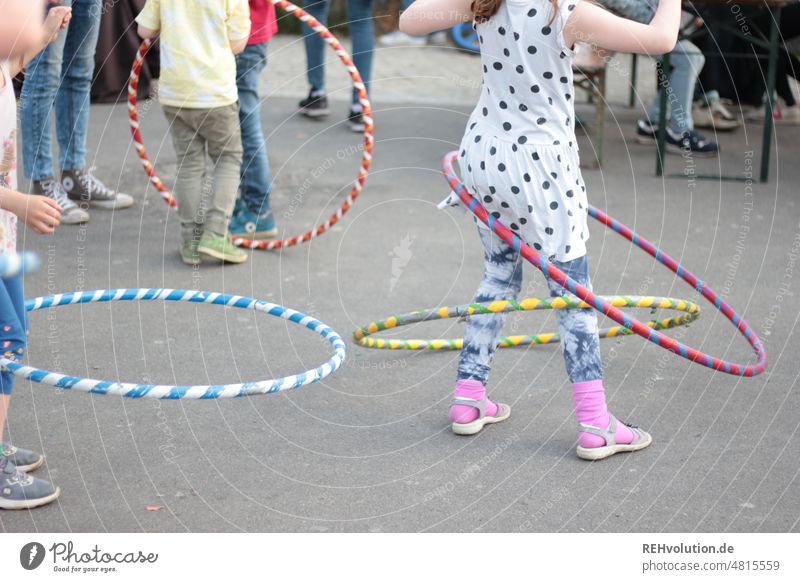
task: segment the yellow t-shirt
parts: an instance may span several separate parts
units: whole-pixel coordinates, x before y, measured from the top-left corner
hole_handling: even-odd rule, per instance
[[[249,36],[250,25],[248,0],[147,0],[144,8],[135,20],[142,26],[160,31],[160,51],[161,73],[159,88],[159,101],[165,105],[188,108],[211,108],[229,105],[238,101],[235,58],[229,46],[230,41],[242,40]]]

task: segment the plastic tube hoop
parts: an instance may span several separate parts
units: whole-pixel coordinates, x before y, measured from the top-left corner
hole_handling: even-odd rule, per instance
[[[362,155],[358,174],[342,205],[324,222],[301,234],[284,239],[256,240],[236,237],[232,239],[236,245],[253,249],[270,250],[293,246],[313,239],[331,228],[348,212],[363,189],[371,163],[374,140],[374,130],[371,106],[364,84],[350,57],[335,36],[323,25],[299,7],[285,0],[270,0],[273,4],[305,23],[319,35],[336,53],[349,73],[362,108],[362,115],[365,129]],[[137,105],[138,82],[145,56],[152,44],[149,39],[142,42],[133,61],[128,84],[128,110],[131,130],[135,148],[150,182],[168,204],[174,208],[177,204],[176,200],[158,176],[146,152],[140,128]]]
[[[9,278],[21,273],[28,273],[38,270],[40,263],[40,259],[35,253],[29,252],[25,252],[20,254],[14,253],[6,253],[0,254],[0,278]]]
[[[124,301],[175,301],[216,305],[251,310],[284,319],[313,330],[325,339],[333,348],[333,356],[320,366],[295,375],[269,380],[223,385],[162,385],[125,383],[70,376],[23,365],[6,357],[0,357],[0,364],[16,375],[30,381],[49,385],[58,388],[75,390],[97,394],[112,394],[132,398],[146,397],[164,399],[210,399],[236,397],[278,392],[296,388],[319,381],[332,373],[341,366],[345,358],[345,344],[341,337],[332,329],[318,320],[295,310],[271,303],[242,296],[200,291],[151,288],[147,289],[116,289],[65,293],[26,300],[26,310],[30,311],[61,306],[97,302]]]
[[[454,171],[453,165],[458,153],[454,151],[445,156],[442,163],[443,172],[451,188],[474,215],[491,229],[505,242],[519,251],[524,258],[541,270],[546,277],[555,281],[565,289],[622,326],[653,343],[686,359],[716,370],[735,375],[754,376],[763,372],[767,365],[767,357],[761,341],[744,319],[714,291],[666,253],[630,229],[590,204],[588,210],[589,215],[627,239],[675,273],[695,289],[729,320],[746,339],[756,353],[757,363],[753,365],[739,364],[723,360],[686,345],[648,326],[644,323],[625,314],[606,300],[597,296],[568,276],[543,257],[518,236],[489,214],[486,210],[470,193]]]
[[[463,318],[475,315],[503,313],[514,311],[526,311],[556,309],[590,308],[589,304],[572,297],[566,296],[548,299],[530,298],[520,300],[504,300],[487,303],[475,303],[421,310],[393,316],[386,319],[373,322],[356,330],[353,335],[354,342],[363,347],[379,349],[430,350],[461,350],[464,339],[387,339],[368,337],[378,332],[422,322],[452,318]],[[654,329],[667,329],[687,324],[701,316],[699,308],[695,303],[680,299],[649,296],[614,296],[601,298],[618,307],[660,309],[671,309],[682,312],[672,317],[651,320],[644,324]],[[560,342],[559,333],[548,332],[531,335],[518,335],[500,338],[498,346],[503,348]],[[611,338],[629,335],[633,332],[621,326],[615,326],[598,331],[601,338]]]

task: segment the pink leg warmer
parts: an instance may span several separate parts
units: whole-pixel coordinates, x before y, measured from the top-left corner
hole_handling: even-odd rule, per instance
[[[469,398],[477,400],[483,399],[486,395],[485,387],[482,383],[476,380],[457,380],[454,396],[457,397]],[[469,423],[475,420],[479,417],[479,412],[476,408],[465,405],[454,404],[450,406],[449,417],[451,421],[461,424]],[[486,416],[496,416],[498,409],[497,405],[492,402],[487,397],[486,404]]]
[[[602,380],[595,380],[591,381],[573,383],[573,395],[577,417],[580,423],[602,429],[608,429],[611,421],[609,413],[607,408]],[[607,444],[603,438],[593,434],[583,432],[579,432],[579,443],[582,448],[594,448],[603,446]],[[630,444],[633,440],[634,436],[630,429],[622,423],[618,423],[615,435],[618,444]]]

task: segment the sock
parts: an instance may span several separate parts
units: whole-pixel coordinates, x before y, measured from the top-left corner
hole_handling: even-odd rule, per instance
[[[325,91],[323,87],[322,89],[312,89],[310,96],[313,97],[320,97],[325,95]]]
[[[354,113],[361,113],[363,112],[363,108],[361,104],[359,103],[354,103],[353,105],[352,103],[350,110]]]
[[[590,381],[573,383],[573,395],[577,417],[580,423],[603,429],[608,429],[611,421],[610,415],[607,408],[604,389],[602,380],[594,380]],[[594,434],[579,432],[579,443],[582,448],[594,448],[606,445],[605,439]],[[633,440],[634,435],[628,427],[618,421],[615,435],[617,444],[630,444]]]
[[[480,400],[486,397],[485,387],[480,381],[468,379],[466,380],[457,380],[454,396]],[[465,405],[455,404],[450,407],[449,417],[451,421],[462,424],[471,422],[479,418],[479,409]],[[486,416],[495,416],[498,410],[498,406],[486,398]]]

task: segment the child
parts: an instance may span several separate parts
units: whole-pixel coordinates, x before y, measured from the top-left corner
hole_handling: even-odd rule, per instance
[[[240,196],[236,203],[229,229],[231,235],[255,239],[268,239],[277,235],[274,217],[270,207],[271,179],[267,148],[261,124],[261,100],[258,93],[260,76],[267,63],[267,44],[278,29],[274,4],[269,0],[249,0],[251,25],[250,37],[245,50],[236,56],[237,85],[239,100],[239,115],[244,153],[241,173]]]
[[[35,233],[51,234],[60,222],[61,209],[55,201],[43,196],[27,196],[17,191],[16,160],[16,102],[11,78],[21,71],[24,64],[45,47],[70,20],[71,10],[66,7],[54,7],[48,12],[42,36],[41,16],[44,10],[44,2],[34,2],[40,10],[36,21],[24,21],[17,24],[20,28],[37,27],[39,41],[20,57],[19,47],[12,47],[1,56],[13,57],[13,62],[0,61],[0,138],[3,150],[0,162],[0,253],[16,253],[17,216]],[[45,460],[41,454],[18,448],[4,441],[0,445],[0,509],[29,509],[49,503],[59,496],[61,489],[44,480],[25,474],[40,467]],[[21,274],[7,279],[0,279],[0,343],[4,357],[19,361],[25,349],[27,324]],[[0,436],[3,432],[14,381],[13,373],[3,369],[0,373]]]
[[[581,176],[575,135],[571,62],[574,42],[584,41],[613,51],[659,53],[670,51],[676,42],[680,13],[680,0],[662,0],[649,26],[620,18],[590,3],[573,0],[417,0],[401,17],[401,30],[412,35],[426,34],[473,18],[479,37],[483,67],[483,88],[461,144],[460,161],[465,184],[490,212],[576,281],[591,289],[585,243],[588,238],[586,188]],[[578,456],[585,459],[602,459],[618,452],[638,450],[650,445],[651,437],[646,432],[618,422],[606,409],[596,316],[593,309],[558,310],[563,355],[572,385],[579,426]],[[456,434],[476,434],[487,424],[508,419],[511,408],[487,399],[485,386],[504,318],[502,314],[471,316],[465,335],[450,418]],[[522,269],[519,253],[484,227],[479,230],[484,249],[485,274],[474,301],[483,302],[515,298],[521,289]],[[553,281],[547,281],[553,297],[567,293]]]
[[[159,98],[168,121],[178,160],[178,171],[174,191],[178,203],[182,240],[180,255],[184,263],[197,266],[205,256],[233,263],[241,263],[247,260],[247,254],[232,244],[228,233],[229,223],[238,191],[242,158],[242,150],[236,77],[235,55],[243,51],[249,36],[250,24],[247,0],[148,0],[137,18],[139,35],[145,38],[153,38],[160,33],[160,51],[161,71]],[[214,166],[213,189],[208,208],[204,207],[202,187],[206,164],[206,148]]]

